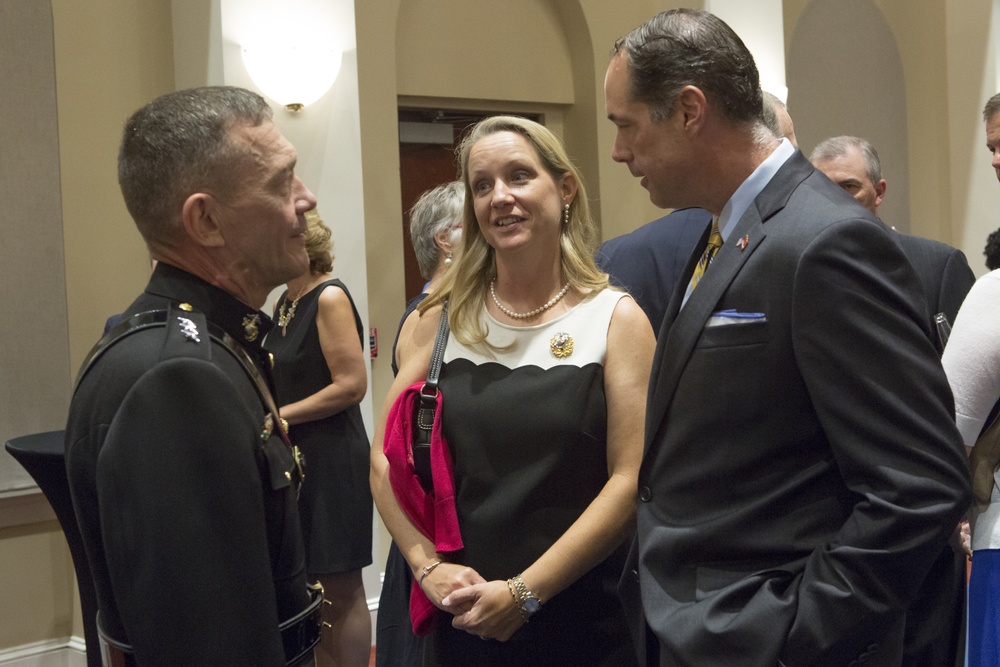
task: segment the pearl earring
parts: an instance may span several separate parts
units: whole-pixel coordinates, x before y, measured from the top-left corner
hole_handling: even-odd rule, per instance
[[[453,262],[452,257],[453,255],[451,251],[449,251],[446,256],[444,260],[444,265],[447,267],[451,266]]]
[[[563,224],[568,226],[570,219],[570,204],[568,203],[564,205],[563,216]]]

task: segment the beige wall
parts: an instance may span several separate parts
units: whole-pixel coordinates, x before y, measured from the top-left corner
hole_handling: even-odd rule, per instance
[[[170,1],[166,0],[98,0],[82,3],[71,0],[53,0],[58,100],[71,365],[75,370],[101,333],[106,318],[129,304],[149,276],[149,262],[143,243],[125,209],[117,184],[116,159],[122,125],[129,114],[147,101],[174,88]]]
[[[1000,224],[996,183],[983,147],[984,137],[980,113],[985,100],[996,91],[996,67],[990,19],[994,2],[987,0],[783,0],[790,93],[790,108],[803,149],[808,152],[823,136],[813,135],[812,127],[830,127],[846,117],[856,119],[859,130],[845,129],[845,133],[868,135],[882,156],[889,186],[882,210],[887,221],[916,234],[949,243],[963,250],[976,274],[984,273],[982,253],[986,235]],[[817,57],[843,70],[844,81],[819,80],[816,87],[827,92],[825,99],[802,104],[794,85],[793,71],[802,61],[793,51],[799,43],[815,46],[819,41],[835,44]],[[822,40],[802,33],[801,18],[821,4],[835,7],[843,24],[829,27]],[[869,26],[856,23],[863,16],[871,17],[873,11],[888,30],[887,40],[879,45],[864,41],[871,33]],[[883,78],[886,60],[897,57],[902,69],[898,80]],[[860,51],[871,55],[859,64],[856,54]],[[902,113],[887,114],[887,106]],[[806,67],[804,75],[816,75]]]
[[[0,650],[47,639],[83,635],[76,596],[70,594],[75,588],[72,562],[58,522],[54,520],[30,525],[0,529],[0,598],[4,601],[0,608]]]

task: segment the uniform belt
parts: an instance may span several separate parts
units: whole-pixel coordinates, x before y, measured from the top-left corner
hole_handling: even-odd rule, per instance
[[[304,610],[279,624],[280,631],[287,665],[293,667],[312,665],[313,648],[319,643],[322,624],[323,591],[321,587],[310,587],[310,603]],[[117,641],[106,634],[102,627],[98,613],[97,625],[100,639],[102,660],[104,667],[139,667],[131,645]]]

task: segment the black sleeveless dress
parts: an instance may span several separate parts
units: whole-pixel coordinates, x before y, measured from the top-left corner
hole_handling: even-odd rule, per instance
[[[592,295],[559,318],[537,326],[511,327],[500,323],[482,311],[490,342],[502,350],[471,349],[449,336],[441,376],[443,431],[454,461],[456,509],[465,549],[455,558],[490,580],[505,580],[523,571],[554,543],[583,512],[607,482],[607,409],[604,391],[604,363],[610,319],[622,292],[606,290]],[[625,545],[548,602],[506,642],[485,641],[451,626],[449,616],[442,611],[424,653],[424,665],[528,666],[589,665],[624,667],[637,664],[615,587],[624,568]],[[568,336],[573,342],[570,354],[557,355],[556,336]]]
[[[290,426],[290,438],[306,456],[306,478],[300,493],[299,510],[306,549],[307,571],[311,574],[329,574],[357,570],[372,563],[372,519],[373,505],[369,483],[369,443],[359,406],[353,405],[325,419]],[[275,356],[274,376],[280,405],[292,403],[315,393],[331,383],[332,379],[321,349],[316,319],[319,297],[323,290],[332,285],[342,289],[350,300],[362,348],[365,340],[362,322],[346,287],[339,279],[333,279],[322,283],[300,298],[293,319],[287,324],[285,337],[277,325],[268,336],[264,346]],[[277,301],[276,308],[284,304],[288,297],[287,292]]]

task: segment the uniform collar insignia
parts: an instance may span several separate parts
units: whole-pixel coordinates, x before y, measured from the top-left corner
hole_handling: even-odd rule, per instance
[[[258,338],[259,332],[260,317],[259,313],[250,313],[243,318],[242,325],[245,338],[249,342],[253,342]]]

